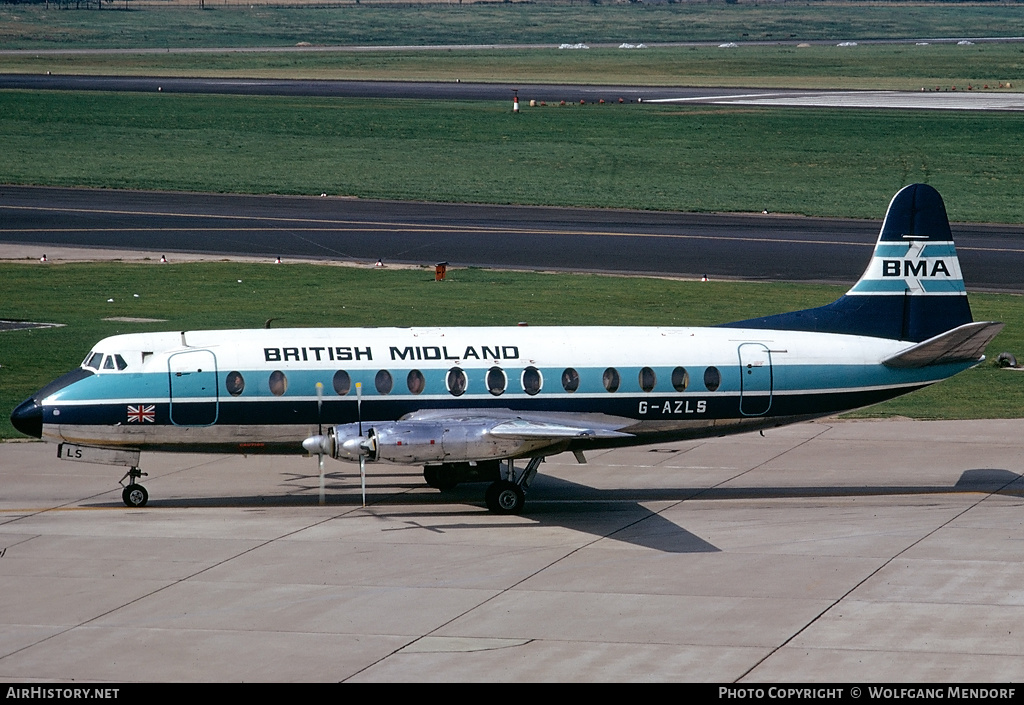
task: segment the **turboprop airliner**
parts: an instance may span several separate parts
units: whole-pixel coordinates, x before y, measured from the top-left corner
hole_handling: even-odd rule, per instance
[[[426,483],[441,490],[465,482],[488,482],[484,500],[492,513],[521,513],[526,493],[545,456],[571,451],[583,463],[588,450],[718,436],[784,425],[878,403],[945,379],[983,361],[985,346],[1001,331],[1002,323],[973,321],[942,197],[932,187],[915,183],[892,198],[867,270],[845,295],[827,306],[708,327],[581,327],[313,328],[160,332],[111,336],[96,344],[78,368],[46,386],[13,410],[11,421],[22,433],[58,443],[58,458],[125,466],[122,497],[128,507],[144,506],[148,500],[138,463],[141,451],[306,454],[320,456],[322,494],[324,457],[367,464],[382,461],[423,466]]]

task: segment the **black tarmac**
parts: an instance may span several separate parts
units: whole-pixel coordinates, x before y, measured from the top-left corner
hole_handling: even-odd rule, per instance
[[[419,203],[312,196],[260,196],[4,186],[0,188],[0,244],[33,245],[44,255],[47,247],[67,246],[142,251],[156,255],[187,252],[231,256],[358,261],[432,265],[444,261],[453,265],[536,270],[607,272],[695,278],[699,277],[850,284],[858,279],[870,257],[881,221],[746,214],[703,214],[597,209]],[[1024,291],[1024,234],[1018,226],[952,224],[965,277],[970,290]]]

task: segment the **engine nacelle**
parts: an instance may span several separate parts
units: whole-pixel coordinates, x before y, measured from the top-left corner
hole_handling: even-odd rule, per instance
[[[495,422],[491,420],[461,420],[457,423],[447,424],[442,422],[424,421],[364,422],[361,436],[358,424],[339,425],[333,428],[333,439],[322,444],[325,452],[335,458],[357,460],[363,455],[370,461],[383,460],[399,463],[420,464],[467,462],[512,457],[549,444],[546,440],[492,437],[489,432]]]

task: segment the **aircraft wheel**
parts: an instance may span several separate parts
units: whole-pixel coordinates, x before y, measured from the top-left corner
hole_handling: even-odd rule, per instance
[[[125,487],[122,492],[122,499],[125,505],[131,508],[140,508],[146,506],[148,499],[148,491],[141,485],[133,483]]]
[[[525,494],[520,486],[506,480],[500,480],[491,484],[486,491],[485,498],[488,509],[492,512],[498,514],[518,514],[522,512],[525,501]]]
[[[452,489],[457,486],[458,482],[455,478],[455,473],[451,468],[444,466],[425,466],[423,472],[426,483],[431,487],[442,491]]]

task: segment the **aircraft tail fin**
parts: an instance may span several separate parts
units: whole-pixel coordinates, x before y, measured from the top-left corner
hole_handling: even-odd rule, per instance
[[[843,297],[826,306],[732,323],[728,327],[784,329],[849,334],[921,342],[973,321],[943,200],[935,189],[925,184],[913,184],[900,190],[891,201],[869,264],[861,278]]]

